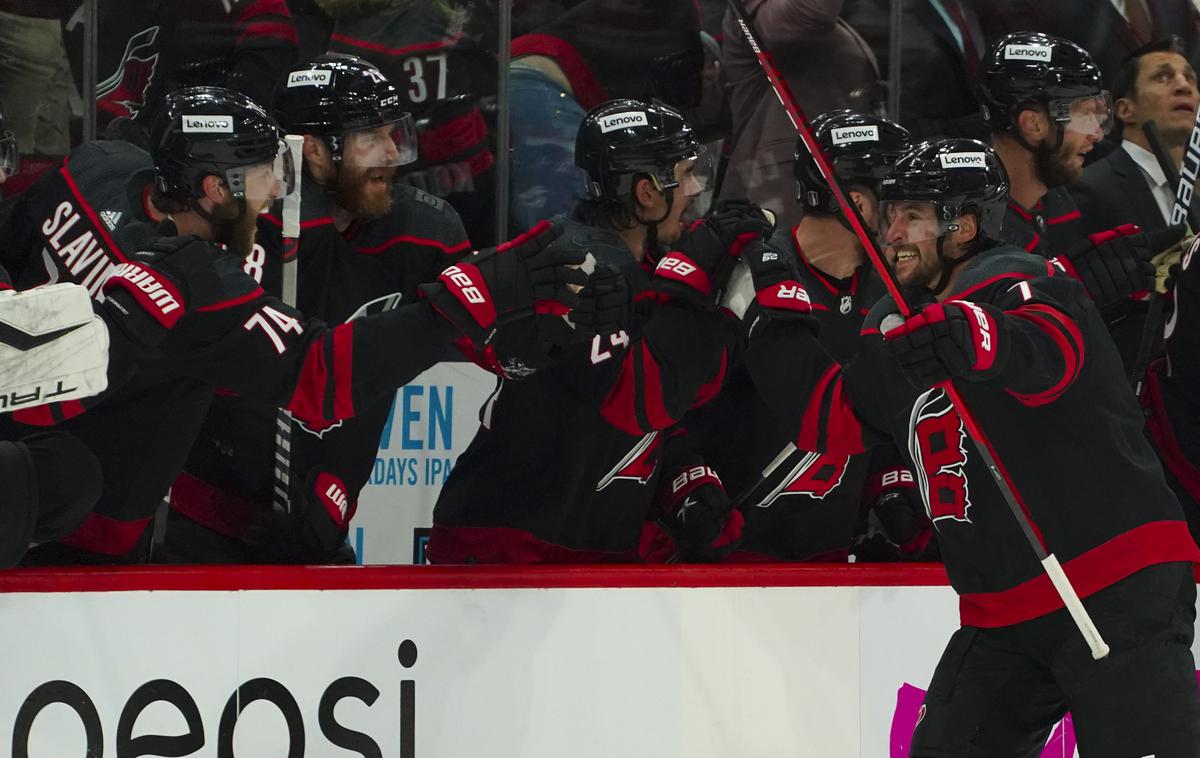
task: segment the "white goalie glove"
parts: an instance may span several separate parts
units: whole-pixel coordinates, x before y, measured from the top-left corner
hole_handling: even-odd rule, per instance
[[[9,412],[53,402],[62,402],[96,395],[107,387],[107,375],[109,336],[105,324],[94,313],[87,289],[75,284],[61,283],[19,292],[0,292],[0,412]]]

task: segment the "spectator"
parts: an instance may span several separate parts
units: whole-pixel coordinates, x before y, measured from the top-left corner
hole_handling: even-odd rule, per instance
[[[875,57],[866,41],[841,17],[842,0],[750,0],[744,4],[757,31],[795,96],[810,114],[845,108],[861,113],[877,112],[883,106]],[[722,198],[746,198],[775,212],[782,227],[789,227],[799,220],[800,208],[793,200],[792,160],[796,134],[749,45],[732,16],[725,17],[722,69],[728,83],[730,108],[733,116],[732,133],[726,152],[730,159],[718,194]]]
[[[901,75],[899,83],[888,83],[900,88],[900,110],[898,119],[918,140],[943,135],[986,139],[987,129],[980,116],[973,80],[986,45],[973,0],[902,0]],[[843,14],[846,21],[866,39],[875,55],[883,77],[890,77],[891,0],[847,0]]]
[[[512,127],[511,218],[517,229],[525,229],[545,218],[570,211],[581,195],[573,154],[576,134],[587,110],[610,98],[659,99],[677,109],[686,110],[699,104],[703,61],[697,12],[692,0],[584,0],[533,32],[512,40]]]

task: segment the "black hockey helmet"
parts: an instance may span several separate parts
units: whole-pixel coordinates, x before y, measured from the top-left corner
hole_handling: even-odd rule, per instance
[[[154,131],[154,154],[158,190],[166,197],[186,202],[203,196],[202,183],[206,176],[215,175],[223,179],[233,196],[243,203],[246,197],[246,171],[252,167],[270,163],[285,192],[290,192],[294,182],[287,149],[276,124],[262,107],[241,93],[217,87],[191,87],[169,93]]]
[[[680,184],[675,175],[677,163],[684,160],[695,160],[689,179],[688,195],[700,193],[706,186],[711,169],[707,154],[691,127],[679,112],[659,102],[644,103],[633,99],[617,99],[600,104],[587,113],[578,131],[575,149],[575,164],[583,173],[585,199],[624,203],[629,199],[637,180],[649,176],[663,192]]]
[[[938,237],[954,229],[954,222],[967,212],[977,215],[979,230],[976,239],[998,240],[1004,218],[1009,188],[1008,175],[995,151],[983,142],[963,137],[923,141],[896,162],[889,177],[880,183],[881,223],[888,224],[888,206],[898,203],[924,202],[933,203],[939,224]]]
[[[20,172],[20,156],[14,133],[6,127],[2,113],[0,115],[0,169],[8,178]]]
[[[843,185],[854,183],[866,185],[878,196],[880,182],[890,174],[892,165],[913,146],[911,135],[905,128],[886,118],[855,113],[844,109],[820,114],[811,124],[814,137],[825,151]],[[840,213],[840,206],[803,141],[798,140],[793,167],[796,184],[797,200],[810,210],[836,215]]]
[[[341,161],[348,135],[393,125],[392,137],[397,155],[377,159],[369,165],[404,165],[417,159],[417,142],[411,114],[404,109],[400,93],[376,66],[356,56],[334,53],[327,53],[292,68],[276,89],[272,112],[286,133],[314,135],[324,138],[335,161]]]
[[[1106,132],[1111,123],[1111,103],[1102,83],[1101,73],[1086,50],[1071,41],[1037,32],[1018,32],[1002,38],[989,49],[980,66],[979,88],[984,117],[994,132],[1013,131],[1020,112],[1030,107],[1043,106],[1058,125],[1064,128],[1084,107]]]

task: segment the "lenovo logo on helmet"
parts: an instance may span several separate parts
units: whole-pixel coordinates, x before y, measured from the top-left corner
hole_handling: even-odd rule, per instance
[[[644,126],[648,125],[648,121],[645,112],[622,112],[598,118],[602,134],[619,129],[638,126]]]
[[[947,169],[954,168],[987,168],[986,154],[982,152],[968,152],[964,153],[949,153],[940,155],[939,157],[942,167]]]
[[[1005,46],[1004,57],[1005,60],[1021,60],[1041,62],[1049,62],[1052,57],[1052,47],[1043,45],[1025,45],[1011,44]]]
[[[234,133],[234,121],[232,116],[226,115],[183,115],[182,120],[182,130],[186,133]]]
[[[306,86],[315,86],[319,87],[330,86],[332,79],[332,71],[325,69],[296,71],[289,74],[286,85],[288,88]]]
[[[831,130],[831,137],[834,145],[839,145],[861,142],[875,142],[879,141],[878,127],[874,125],[867,126],[838,128]]]

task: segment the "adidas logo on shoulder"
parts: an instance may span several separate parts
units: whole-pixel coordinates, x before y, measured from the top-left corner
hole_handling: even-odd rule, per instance
[[[107,210],[99,212],[99,217],[110,231],[115,230],[122,217],[123,213],[121,211],[111,210]]]

